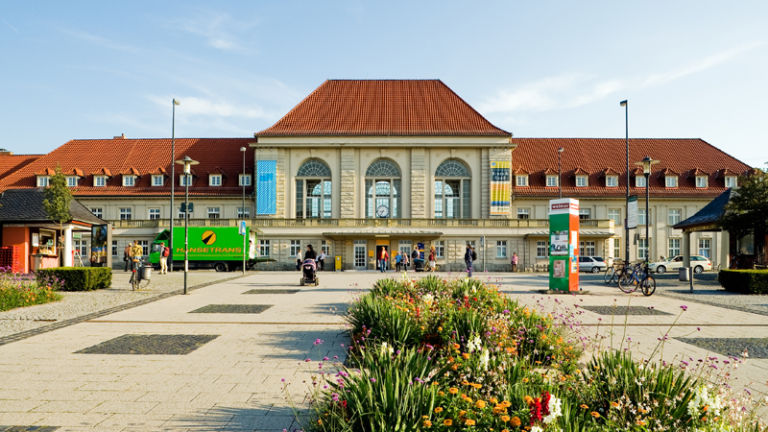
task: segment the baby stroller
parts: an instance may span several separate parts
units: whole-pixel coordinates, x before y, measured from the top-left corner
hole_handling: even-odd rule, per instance
[[[302,270],[302,274],[300,280],[300,285],[302,286],[310,284],[314,284],[316,287],[319,283],[319,279],[317,276],[317,267],[316,263],[314,259],[305,259],[302,264],[301,268]]]
[[[425,268],[425,261],[426,260],[418,258],[420,259],[414,259],[413,261],[414,267],[414,271],[418,272],[422,272],[426,271]]]

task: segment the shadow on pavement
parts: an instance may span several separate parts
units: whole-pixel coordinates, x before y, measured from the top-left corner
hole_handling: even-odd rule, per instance
[[[268,353],[263,356],[268,359],[275,359],[292,360],[300,362],[310,359],[314,362],[320,361],[325,357],[332,358],[336,356],[343,359],[345,355],[345,350],[340,344],[347,345],[349,341],[346,330],[342,328],[299,330],[280,332],[269,332],[264,334],[269,338],[263,343],[270,348],[264,351]]]
[[[254,401],[253,407],[236,408],[236,407],[217,406],[208,410],[204,414],[175,417],[171,422],[171,426],[189,431],[209,431],[213,430],[232,431],[280,431],[284,429],[291,431],[302,429],[296,418],[296,412],[290,406],[283,406],[267,405]],[[301,418],[307,418],[307,411],[303,410],[298,412]]]

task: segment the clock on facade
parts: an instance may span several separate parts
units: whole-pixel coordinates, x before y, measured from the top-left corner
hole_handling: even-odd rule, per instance
[[[382,204],[377,207],[376,215],[381,218],[385,218],[389,216],[389,210],[388,206]]]

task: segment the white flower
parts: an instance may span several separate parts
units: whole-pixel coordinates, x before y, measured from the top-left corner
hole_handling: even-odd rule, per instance
[[[382,355],[387,354],[392,355],[394,352],[394,348],[388,345],[387,342],[383,342],[380,348],[381,352]]]
[[[470,340],[467,345],[468,351],[471,353],[476,351],[479,350],[482,345],[482,341],[478,335],[475,335],[474,338],[470,339]]]
[[[434,297],[433,295],[428,293],[422,297],[422,299],[427,305],[431,305],[433,303]]]
[[[544,432],[542,428],[538,426],[532,426],[530,430],[530,432]]]
[[[489,362],[489,351],[485,348],[483,348],[483,349],[480,360],[480,365],[482,366],[483,370],[487,371],[488,370]]]
[[[549,424],[562,415],[562,411],[561,407],[562,405],[562,401],[554,396],[551,396],[549,402],[548,410],[549,408],[549,414],[542,419],[545,424]]]

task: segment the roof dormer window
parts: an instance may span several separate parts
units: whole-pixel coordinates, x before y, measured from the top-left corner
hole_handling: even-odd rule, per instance
[[[77,187],[79,178],[78,176],[67,176],[66,178],[67,186],[70,187]]]
[[[191,186],[193,180],[192,175],[193,174],[183,174],[179,176],[179,185],[182,186]]]
[[[558,185],[558,177],[559,176],[550,174],[546,176],[546,186],[549,187],[557,187]]]
[[[122,185],[126,187],[131,187],[135,186],[137,176],[129,174],[124,174],[122,177]]]
[[[605,179],[605,183],[606,187],[618,187],[618,184],[619,180],[618,175],[607,175]]]
[[[516,175],[516,185],[519,187],[524,187],[528,186],[528,175],[526,174],[520,174]]]
[[[670,188],[677,188],[678,186],[678,176],[673,174],[669,174],[665,175],[665,187]]]
[[[209,186],[216,187],[221,186],[222,184],[222,175],[220,174],[213,174],[209,175]]]
[[[726,175],[728,176],[725,176],[725,187],[728,188],[736,188],[738,184],[737,180],[737,176],[730,175]]]
[[[695,179],[696,184],[696,188],[707,188],[708,186],[708,176],[704,175],[697,175]]]
[[[48,176],[43,175],[39,175],[37,176],[36,177],[36,181],[37,187],[47,187],[49,184],[50,177]]]
[[[635,187],[639,188],[643,188],[646,187],[646,179],[645,177],[641,175],[637,175],[635,178]]]
[[[588,187],[588,175],[580,174],[581,175],[576,175],[576,187]]]
[[[93,184],[94,187],[105,187],[107,182],[107,176],[105,175],[94,175],[94,179]]]
[[[155,174],[151,176],[151,185],[154,187],[160,187],[164,185],[164,175],[160,174]]]

